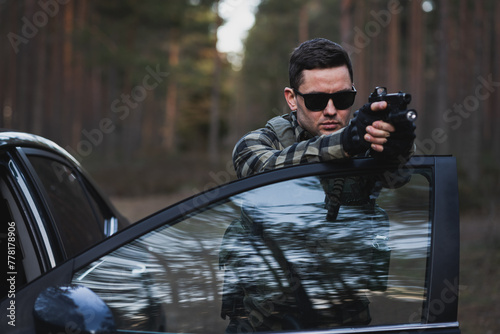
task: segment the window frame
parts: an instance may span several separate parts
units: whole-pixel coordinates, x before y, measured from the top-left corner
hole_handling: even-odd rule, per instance
[[[17,205],[22,212],[25,224],[31,238],[32,244],[37,248],[37,257],[42,273],[47,271],[56,266],[58,262],[64,261],[59,249],[59,245],[51,227],[51,223],[47,216],[46,209],[40,199],[39,194],[33,190],[33,180],[26,173],[24,163],[19,157],[16,150],[13,151],[7,151],[2,162],[7,170],[9,182],[11,186],[12,194],[15,198]]]
[[[117,216],[113,210],[110,202],[105,200],[101,193],[96,189],[92,182],[83,170],[72,161],[68,161],[68,159],[53,152],[38,148],[24,147],[16,147],[16,152],[22,166],[23,172],[26,174],[31,191],[37,199],[37,205],[44,215],[49,221],[50,226],[45,225],[53,235],[53,243],[52,247],[58,255],[57,264],[69,258],[64,250],[64,244],[60,238],[57,226],[54,216],[46,199],[48,196],[47,191],[30,160],[30,157],[35,156],[54,161],[60,163],[70,170],[74,174],[86,200],[92,212],[95,223],[99,225],[99,229],[103,236],[98,242],[115,233],[118,227],[123,228],[123,218]],[[114,222],[115,229],[109,230],[109,225],[113,225]],[[99,222],[99,216],[104,218],[103,222]]]

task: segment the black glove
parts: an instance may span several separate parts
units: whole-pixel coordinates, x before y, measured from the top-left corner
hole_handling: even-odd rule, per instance
[[[341,140],[344,151],[352,157],[365,152],[370,148],[371,144],[364,139],[366,132],[366,127],[375,121],[380,119],[380,114],[371,110],[371,103],[369,103],[364,105],[354,113],[354,117],[341,134]]]
[[[383,146],[384,148],[382,152],[378,152],[373,150],[372,149],[370,155],[376,158],[391,159],[396,159],[400,156],[404,157],[408,157],[412,149],[414,140],[416,137],[415,133],[416,127],[413,121],[405,120],[394,125],[395,127],[395,132],[392,132]]]

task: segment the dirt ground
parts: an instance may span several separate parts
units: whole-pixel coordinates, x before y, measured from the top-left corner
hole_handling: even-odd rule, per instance
[[[462,214],[460,218],[461,234],[459,312],[458,317],[463,334],[493,334],[500,333],[500,231],[498,213],[496,206],[492,205],[488,213],[482,214]],[[191,195],[187,193],[180,194],[134,198],[111,198],[114,205],[131,221],[136,221]]]
[[[164,195],[149,196],[128,198],[129,197],[112,197],[111,200],[117,209],[131,222],[135,222],[169,206],[178,202],[183,199],[188,197],[193,194],[183,193],[182,194]]]
[[[462,215],[461,220],[460,292],[459,301],[459,319],[463,333],[478,334],[489,334],[500,333],[500,229],[498,225],[499,219],[494,208],[488,215]]]

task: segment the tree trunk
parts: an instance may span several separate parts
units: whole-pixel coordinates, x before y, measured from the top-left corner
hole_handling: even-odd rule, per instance
[[[493,117],[492,121],[493,137],[492,141],[493,145],[493,150],[492,154],[495,160],[497,165],[500,165],[500,131],[497,130],[500,128],[500,112],[494,112],[492,116]],[[500,57],[500,43],[496,42],[498,43],[494,43],[494,51],[492,59],[494,66],[492,73],[494,78],[500,78],[500,65],[498,61]],[[500,20],[498,19],[500,16],[500,2],[496,1],[494,3],[495,9],[493,18],[492,18],[494,26],[493,36],[500,37]],[[491,99],[492,101],[491,106],[500,106],[500,92],[496,91]]]
[[[71,126],[71,141],[72,147],[76,147],[76,146],[80,139],[83,126],[83,118],[89,115],[83,115],[90,110],[88,103],[88,94],[89,94],[87,77],[84,72],[84,56],[81,49],[77,49],[74,54],[74,94],[73,92],[74,99],[73,110],[69,112],[73,113],[73,120]],[[75,3],[76,7],[76,22],[77,32],[79,33],[83,30],[87,14],[87,1],[80,1]]]
[[[34,79],[34,100],[32,114],[29,127],[30,131],[36,134],[43,134],[44,107],[43,109],[46,84],[46,68],[45,64],[46,60],[46,33],[44,28],[39,33],[36,43],[38,44],[37,49],[37,56],[35,60],[35,67],[36,73]]]
[[[370,71],[368,68],[369,52],[360,52],[360,53],[351,55],[354,69],[354,84],[358,92],[357,95],[356,109],[360,107],[367,102],[367,98],[373,88],[369,79],[368,81]],[[366,1],[358,1],[355,6],[354,17],[354,21],[350,27],[345,27],[342,29],[349,29],[350,39],[350,43],[353,43],[354,47],[358,47],[353,39],[353,30],[354,26],[361,26],[366,20]],[[342,35],[348,38],[347,32],[343,32]]]
[[[176,76],[175,71],[179,63],[180,48],[179,33],[176,28],[172,28],[169,45],[169,55],[168,59],[171,74],[168,80],[166,96],[165,115],[163,130],[163,139],[162,146],[169,152],[176,150],[176,143],[175,139],[176,133],[177,105],[177,100],[178,96]]]
[[[298,34],[299,38],[299,42],[303,42],[309,39],[309,15],[308,11],[309,9],[308,2],[306,2],[301,6],[299,14],[299,29]]]
[[[423,18],[421,4],[419,1],[413,1],[411,4],[410,32],[409,37],[410,41],[409,46],[409,76],[408,80],[410,84],[410,91],[412,95],[412,99],[411,106],[419,112],[420,110],[420,115],[424,115],[425,100],[424,79],[423,73],[424,69],[423,30],[424,32]],[[425,117],[419,117],[417,132],[417,138],[426,133],[420,130],[427,126],[421,121],[425,121]]]
[[[63,25],[63,30],[62,61],[63,84],[62,107],[61,115],[62,117],[62,125],[61,130],[63,139],[63,143],[76,144],[71,142],[73,137],[72,135],[74,116],[73,104],[74,98],[74,86],[73,39],[72,41],[74,29],[74,2],[70,2],[62,8],[64,22]]]
[[[390,21],[388,27],[388,58],[387,56],[388,64],[387,69],[388,75],[387,81],[389,90],[400,90],[404,88],[401,87],[400,72],[401,74],[400,57],[400,47],[401,43],[400,36],[400,14],[390,15]]]
[[[221,61],[216,47],[217,43],[217,35],[215,32],[215,39],[213,47],[214,61],[214,79],[212,85],[211,104],[209,138],[209,157],[211,165],[215,168],[219,158],[219,142],[218,138],[220,130],[220,96],[221,74]],[[216,33],[221,23],[221,19],[216,9]],[[219,6],[217,2],[215,6]]]
[[[352,0],[341,0],[341,6],[340,29],[341,43],[346,43],[352,46],[353,42],[353,31],[354,23],[353,25],[354,17],[353,19],[354,4]]]
[[[5,65],[5,80],[7,84],[5,86],[5,91],[1,93],[5,95],[2,102],[2,127],[9,129],[13,128],[13,113],[15,112],[17,105],[16,97],[18,84],[18,79],[16,73],[18,59],[14,48],[10,48],[7,50],[2,50],[2,52],[6,52],[7,61]],[[9,23],[8,28],[10,32],[18,32],[17,23],[20,11],[18,9],[17,3],[9,5],[13,10],[8,11],[9,17],[8,21]]]
[[[449,47],[451,40],[449,27],[452,27],[449,23],[450,19],[450,8],[448,0],[443,0],[439,2],[439,37],[437,43],[438,47],[438,62],[437,66],[438,70],[437,81],[437,99],[436,110],[441,112],[436,112],[432,113],[433,117],[432,124],[449,134],[447,126],[442,117],[442,112],[448,108],[449,108],[448,91],[448,87],[450,83],[448,67],[449,65]],[[449,154],[449,144],[450,140],[445,140],[445,141],[436,145],[436,150],[435,154]]]
[[[474,106],[470,106],[470,131],[467,137],[468,147],[469,147],[466,160],[468,166],[467,169],[467,173],[470,180],[473,184],[478,184],[480,173],[480,168],[481,146],[482,114],[485,103],[479,102]],[[471,93],[467,96],[477,102],[477,96],[475,96],[475,87],[478,85],[477,76],[483,74],[485,67],[483,62],[484,35],[483,27],[484,21],[484,5],[482,1],[476,1],[474,4],[474,12],[473,23],[474,21],[473,37],[472,41],[475,41],[474,50],[475,48],[473,65],[474,67],[474,74],[470,79],[472,84],[471,87]],[[464,99],[464,105],[466,109],[469,104]]]

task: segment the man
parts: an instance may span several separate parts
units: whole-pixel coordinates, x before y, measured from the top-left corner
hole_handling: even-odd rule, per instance
[[[286,87],[284,91],[285,99],[292,112],[287,115],[275,117],[264,128],[248,133],[236,145],[233,152],[233,163],[239,178],[264,171],[298,164],[347,158],[368,152],[377,157],[393,158],[400,155],[409,156],[413,147],[413,141],[415,137],[413,124],[409,123],[396,128],[392,124],[376,120],[376,112],[383,110],[387,107],[387,102],[377,102],[365,105],[357,113],[356,117],[350,121],[352,106],[356,92],[353,82],[353,72],[351,62],[345,50],[339,45],[326,39],[319,38],[304,42],[294,51],[290,59],[289,70],[290,87]]]
[[[242,210],[242,217],[231,224],[224,237],[220,255],[220,265],[226,269],[221,317],[231,319],[226,332],[253,331],[267,331],[272,329],[325,328],[368,324],[371,320],[367,299],[358,290],[358,282],[352,286],[350,274],[353,270],[359,272],[356,277],[363,280],[371,290],[382,290],[386,287],[369,287],[378,277],[369,276],[373,270],[384,272],[388,267],[388,254],[377,254],[382,259],[373,265],[371,248],[367,248],[362,235],[369,235],[374,225],[384,233],[388,230],[385,212],[376,205],[372,195],[381,184],[375,177],[323,177],[319,179],[326,195],[325,201],[326,217],[315,224],[324,224],[339,233],[339,238],[330,237],[327,241],[338,245],[328,249],[338,249],[333,259],[348,259],[357,265],[350,266],[351,262],[333,266],[323,266],[307,274],[306,285],[317,279],[321,287],[331,285],[332,300],[337,300],[317,309],[311,303],[322,298],[310,298],[299,274],[295,273],[293,260],[308,258],[308,248],[292,247],[292,260],[285,255],[292,240],[264,236],[268,223],[258,210],[250,205]],[[340,45],[325,39],[315,39],[302,43],[292,54],[289,67],[290,87],[285,88],[284,95],[292,113],[271,119],[264,128],[250,132],[237,143],[233,152],[233,162],[239,178],[264,171],[298,164],[348,158],[363,154],[390,159],[410,156],[413,148],[414,126],[411,122],[397,126],[377,119],[377,113],[387,108],[387,102],[377,102],[364,105],[351,121],[351,110],[356,92],[354,87],[352,66],[348,55]],[[268,299],[265,286],[273,286],[273,277],[261,287],[254,273],[266,274],[266,266],[258,263],[263,254],[271,254],[281,270],[288,275],[294,293],[283,293],[279,300]],[[340,206],[349,207],[350,217],[339,215]],[[305,236],[296,235],[302,242]],[[311,289],[315,294],[322,289]],[[328,257],[324,252],[318,258]],[[271,305],[272,312],[264,307]],[[358,222],[352,226],[346,222]],[[309,246],[314,239],[309,237]]]

